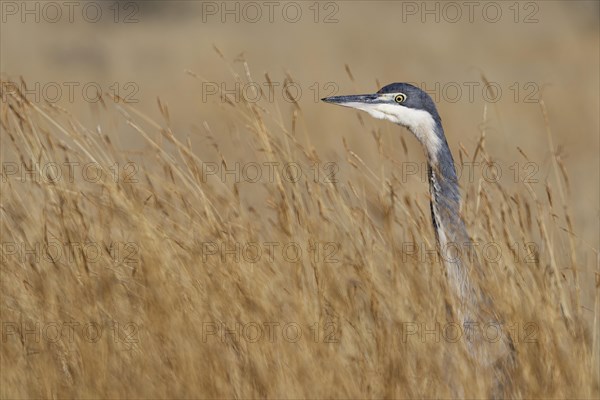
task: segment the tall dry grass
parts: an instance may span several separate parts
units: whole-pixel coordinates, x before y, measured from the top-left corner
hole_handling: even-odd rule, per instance
[[[346,144],[345,159],[336,160],[338,179],[315,179],[310,166],[326,164],[299,127],[308,116],[297,103],[289,116],[275,104],[228,101],[222,108],[232,128],[215,133],[207,123],[194,136],[172,131],[170,107],[159,100],[156,113],[148,116],[117,98],[104,97],[97,115],[112,122],[86,127],[67,110],[51,104],[34,104],[17,91],[6,94],[1,108],[2,142],[9,162],[31,170],[31,176],[3,171],[1,205],[2,253],[2,398],[62,397],[93,398],[411,398],[486,397],[495,382],[481,376],[463,348],[464,337],[456,343],[440,333],[448,324],[449,291],[440,257],[411,249],[436,249],[427,199],[413,194],[394,170],[407,155],[389,152],[377,131],[371,135],[383,163],[374,171]],[[515,397],[540,398],[598,398],[598,283],[593,324],[586,323],[580,302],[579,270],[593,271],[595,260],[581,260],[579,248],[587,245],[571,227],[567,173],[558,157],[541,192],[524,181],[512,186],[480,178],[464,183],[464,215],[473,240],[500,248],[500,258],[480,257],[488,274],[481,284],[490,295],[517,349],[509,394]],[[221,153],[220,144],[226,138],[246,147],[247,162],[301,165],[306,173],[293,183],[276,167],[272,179],[235,184],[202,172],[207,160],[232,169],[235,162]],[[485,146],[485,123],[476,149],[462,149],[456,161],[475,160],[492,163],[496,155]],[[124,151],[118,144],[120,130],[134,129],[147,145],[139,151]],[[99,182],[82,179],[81,166],[91,163],[104,169]],[[64,177],[55,180],[42,176],[48,163],[60,163]],[[202,159],[194,149],[199,144],[212,149],[212,159]],[[291,243],[302,251],[297,259],[281,250]],[[66,162],[75,163],[75,179],[66,179]],[[46,249],[62,248],[58,257],[48,257]],[[247,246],[258,242],[259,255]],[[192,84],[202,79],[190,72]]]

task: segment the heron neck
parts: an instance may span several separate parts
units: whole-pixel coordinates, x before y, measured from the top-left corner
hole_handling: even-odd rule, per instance
[[[440,139],[439,145],[436,149],[431,151],[427,150],[428,162],[428,173],[430,189],[432,218],[436,233],[436,237],[439,245],[444,246],[453,241],[456,245],[463,245],[465,241],[469,241],[464,222],[461,216],[460,209],[461,198],[459,188],[458,180],[451,152],[444,135],[441,126],[436,133]]]
[[[456,171],[451,153],[440,124],[437,133],[440,140],[435,153],[427,149],[428,163],[428,170],[431,198],[431,212],[440,254],[443,258],[449,285],[455,296],[457,302],[455,310],[459,319],[464,325],[465,332],[474,323],[486,324],[495,321],[493,303],[478,283],[485,279],[485,275],[475,253],[471,251],[471,241],[461,214],[460,207],[461,199]],[[495,351],[490,347],[491,343],[482,341],[480,337],[476,337],[467,343],[468,352],[480,363],[488,363],[490,359],[489,351]],[[506,346],[497,351],[508,352],[510,347]]]

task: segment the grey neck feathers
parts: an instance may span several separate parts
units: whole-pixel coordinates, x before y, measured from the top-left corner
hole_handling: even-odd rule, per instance
[[[461,196],[460,195],[457,175],[452,155],[446,140],[441,123],[437,123],[436,134],[441,140],[441,145],[435,154],[431,154],[428,149],[428,173],[430,188],[432,217],[437,239],[440,245],[440,239],[463,247],[469,239],[460,211]],[[439,237],[443,230],[444,238]]]
[[[436,128],[436,133],[441,140],[441,144],[434,155],[427,148],[428,160],[428,170],[431,200],[431,213],[440,255],[446,268],[449,284],[459,302],[457,310],[460,319],[465,322],[476,319],[478,298],[477,292],[473,286],[469,271],[475,266],[475,270],[480,271],[476,261],[469,252],[470,248],[470,240],[460,210],[461,198],[459,190],[458,180],[452,156],[440,122]]]
[[[449,285],[458,303],[455,310],[459,319],[463,324],[466,334],[472,338],[467,341],[467,350],[480,367],[492,367],[499,387],[505,382],[509,366],[514,362],[514,346],[509,336],[498,343],[489,343],[469,327],[474,323],[483,326],[496,321],[496,315],[490,298],[479,288],[479,282],[485,278],[483,271],[471,246],[471,241],[460,212],[461,199],[456,171],[454,165],[453,159],[438,117],[436,132],[442,143],[433,155],[430,149],[426,149],[428,160],[428,170],[431,198],[431,212],[440,254],[443,258]],[[501,358],[508,364],[501,364],[496,368],[493,363]]]

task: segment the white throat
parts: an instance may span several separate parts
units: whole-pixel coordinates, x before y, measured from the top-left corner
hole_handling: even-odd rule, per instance
[[[394,123],[408,128],[417,138],[425,148],[429,156],[435,161],[437,157],[437,153],[441,145],[441,140],[435,132],[435,121],[429,112],[410,108],[395,104],[377,103],[372,104],[356,102],[341,103],[340,105],[357,109],[367,112],[374,118],[387,120]]]

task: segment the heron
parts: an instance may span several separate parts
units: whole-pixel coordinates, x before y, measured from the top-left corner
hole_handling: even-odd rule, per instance
[[[415,136],[422,146],[427,160],[431,215],[438,248],[445,267],[448,283],[453,295],[457,315],[467,332],[475,326],[497,319],[491,300],[478,284],[486,276],[475,255],[455,251],[470,247],[471,242],[461,212],[461,198],[457,175],[452,154],[445,136],[441,118],[433,100],[426,92],[415,86],[407,83],[393,83],[385,86],[373,94],[350,95],[326,97],[322,101],[367,112],[374,118],[386,120],[406,128]],[[469,353],[478,365],[488,365],[498,359],[498,353],[491,351],[489,343],[471,335],[472,340],[466,341]],[[505,343],[512,353],[514,348],[509,338],[509,343]],[[499,351],[505,356],[508,349],[504,348]]]

